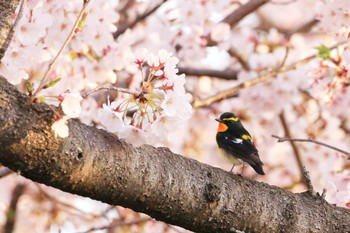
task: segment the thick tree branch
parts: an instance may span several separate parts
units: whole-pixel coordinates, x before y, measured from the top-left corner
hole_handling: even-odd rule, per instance
[[[32,180],[52,186],[65,191],[105,202],[114,205],[119,205],[148,214],[154,218],[198,232],[233,232],[237,230],[252,232],[350,232],[350,211],[327,203],[321,197],[312,195],[308,192],[294,194],[276,187],[247,179],[173,153],[166,148],[157,148],[146,145],[135,148],[107,132],[83,124],[76,121],[69,121],[70,135],[66,139],[56,138],[50,128],[55,116],[50,107],[44,104],[28,104],[28,98],[19,92],[3,78],[0,78],[0,162],[15,171],[20,171],[22,175]]]

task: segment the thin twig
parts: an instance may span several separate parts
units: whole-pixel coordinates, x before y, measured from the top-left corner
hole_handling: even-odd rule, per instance
[[[207,69],[200,69],[188,67],[178,67],[179,73],[183,73],[189,76],[205,76],[214,77],[226,80],[236,80],[238,72],[235,70],[230,70],[232,69],[226,70],[222,70],[224,71],[219,70]]]
[[[236,58],[236,59],[241,65],[244,70],[249,71],[250,69],[249,63],[248,63],[246,58],[245,58],[234,48],[230,48],[228,52],[232,58],[233,57]],[[237,71],[236,72],[237,74]]]
[[[307,185],[307,192],[314,196],[316,195],[316,193],[313,187],[310,176],[308,171],[307,171],[305,166],[302,166],[303,178],[304,176],[306,187]]]
[[[31,97],[31,101],[33,101],[36,97],[37,95],[42,89],[46,84],[48,77],[48,76],[57,60],[69,43],[73,37],[78,31],[77,29],[80,21],[85,13],[86,7],[87,7],[90,0],[84,0],[83,5],[75,22],[69,34],[64,43],[57,54],[49,64],[48,67],[43,76],[38,87]]]
[[[285,56],[284,57],[280,65],[278,66],[281,68],[285,65],[289,54],[290,48],[289,50],[289,46],[286,46]]]
[[[271,136],[278,139],[278,142],[292,141],[295,142],[309,142],[324,146],[337,151],[349,157],[347,158],[350,159],[350,152],[348,152],[344,150],[338,148],[322,142],[311,139],[301,139],[293,138],[281,137],[274,135]]]
[[[306,185],[307,185],[307,179],[304,175],[303,163],[301,157],[299,150],[299,149],[293,141],[290,142],[294,154],[296,159],[297,164],[299,168],[301,174],[301,178],[302,177],[304,178],[300,180]],[[279,116],[284,132],[286,136],[287,137],[291,138],[291,134],[289,129],[288,124],[283,111],[282,111]]]
[[[23,184],[17,184],[12,193],[12,198],[8,209],[5,216],[7,217],[6,222],[3,228],[3,233],[13,233],[14,231],[15,226],[16,218],[17,205],[20,198],[24,192],[26,186]]]
[[[0,63],[3,57],[4,57],[5,53],[9,46],[12,40],[13,36],[15,32],[15,28],[16,28],[19,22],[23,15],[25,3],[26,3],[26,0],[22,0],[20,5],[18,13],[16,19],[9,32],[5,41],[0,49]]]
[[[221,22],[229,24],[231,28],[233,28],[245,17],[251,13],[257,10],[257,9],[265,4],[271,0],[251,0],[243,5],[240,1],[235,1],[230,4],[234,5],[232,4],[237,4],[240,6],[225,17]],[[206,46],[217,46],[217,41],[212,40],[209,34],[206,38],[207,42]],[[238,56],[239,57],[233,56],[236,57],[239,62],[242,62],[238,59],[242,57]],[[242,67],[245,68],[249,68],[247,67]],[[245,59],[241,60],[244,61],[244,60]]]
[[[147,222],[153,219],[149,217],[145,217],[147,218],[144,218],[132,221],[125,222],[123,221],[118,221],[114,223],[105,226],[99,227],[97,227],[91,228],[85,231],[79,232],[80,233],[88,233],[93,231],[104,230],[111,229],[123,226],[126,226],[135,225]]]
[[[85,98],[89,95],[100,90],[111,90],[115,91],[132,95],[139,95],[139,93],[125,88],[121,88],[109,85],[103,85],[105,86],[100,86],[94,89],[89,91],[81,96],[84,98]]]
[[[321,196],[324,200],[325,199],[327,190],[324,188],[323,188]]]
[[[290,31],[286,31],[284,32],[286,37],[286,39],[290,39],[290,37],[296,33],[305,33],[311,30],[312,28],[313,27],[319,23],[319,20],[317,19],[312,19],[294,30]]]
[[[313,59],[317,57],[317,53],[301,60],[286,66],[281,67],[274,70],[266,74],[259,77],[242,83],[230,89],[226,90],[207,98],[202,100],[198,99],[194,101],[193,102],[192,104],[193,108],[197,108],[206,107],[216,102],[218,102],[225,99],[229,96],[233,96],[234,95],[241,90],[258,84],[262,82],[266,81],[277,76],[278,74],[295,69],[310,62]],[[328,49],[332,50],[336,48],[341,45],[348,43],[350,41],[346,41],[340,42],[333,46]]]
[[[250,1],[242,5],[230,14],[223,19],[222,22],[227,23],[233,28],[236,24],[240,22],[244,17],[253,12],[263,5],[270,1],[271,0],[250,0]]]
[[[167,0],[163,0],[158,4],[154,6],[154,7],[147,11],[143,14],[136,17],[133,21],[128,24],[123,25],[119,25],[118,29],[117,30],[114,34],[114,38],[117,38],[122,34],[128,29],[132,29],[133,28],[139,23],[142,21],[143,21],[152,14],[164,4]]]

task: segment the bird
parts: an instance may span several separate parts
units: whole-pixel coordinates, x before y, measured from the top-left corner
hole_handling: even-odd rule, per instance
[[[233,113],[229,112],[224,112],[220,117],[214,120],[219,121],[216,137],[217,144],[221,153],[230,161],[233,165],[230,171],[231,173],[235,165],[246,164],[250,165],[255,171],[257,173],[261,175],[265,175],[263,168],[263,163],[259,157],[258,151],[254,144],[251,136],[241,123],[239,117]]]

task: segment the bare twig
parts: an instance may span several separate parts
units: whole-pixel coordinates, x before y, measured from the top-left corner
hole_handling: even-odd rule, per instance
[[[36,97],[39,92],[40,92],[47,82],[48,76],[52,69],[58,58],[62,53],[69,43],[73,37],[78,31],[77,28],[78,30],[79,23],[83,17],[85,13],[86,7],[87,7],[90,0],[84,0],[83,5],[75,22],[69,34],[64,43],[57,54],[54,58],[49,64],[47,69],[44,74],[37,89],[36,90],[33,94],[31,98],[32,102]]]
[[[81,96],[84,98],[91,94],[100,90],[111,90],[115,91],[132,95],[138,95],[139,93],[125,88],[121,88],[109,85],[103,85],[105,86],[100,86],[92,90],[91,90]]]
[[[307,185],[307,178],[305,177],[303,165],[300,153],[298,148],[294,142],[292,141],[290,141],[291,146],[295,156],[297,164],[299,168],[301,174],[301,178],[302,177],[304,178],[300,180],[306,185]],[[291,134],[283,111],[282,111],[279,116],[281,123],[285,133],[286,137],[291,138]]]
[[[208,106],[213,103],[218,102],[225,99],[229,96],[231,96],[235,94],[241,90],[255,85],[268,80],[276,76],[281,73],[295,69],[298,67],[307,63],[316,57],[316,55],[313,55],[299,61],[290,65],[281,67],[255,79],[244,82],[230,89],[221,92],[206,99],[202,100],[196,100],[191,104],[195,108],[199,108]]]
[[[131,22],[127,24],[123,25],[119,25],[118,29],[117,30],[114,34],[114,38],[117,38],[122,34],[128,29],[132,29],[133,28],[139,23],[143,21],[152,14],[158,9],[162,6],[162,4],[166,2],[168,0],[163,0],[158,4],[156,5],[152,8],[144,13],[145,14],[140,15],[135,19]]]
[[[323,188],[321,196],[324,200],[325,199],[327,190],[324,188]]]
[[[206,107],[216,102],[218,102],[225,99],[230,96],[234,95],[241,90],[255,85],[268,80],[277,76],[278,74],[295,69],[309,62],[313,59],[316,58],[317,54],[315,54],[301,60],[286,66],[279,68],[259,77],[255,79],[244,82],[234,87],[224,91],[202,100],[198,99],[193,101],[192,105],[195,109],[196,108]],[[333,46],[328,49],[332,50],[336,48],[341,45],[348,43],[348,41],[342,41],[344,42],[340,42]]]
[[[0,179],[3,178],[8,175],[12,174],[14,172],[10,169],[5,167],[1,169],[0,172]]]
[[[299,181],[303,181],[307,188],[307,192],[314,196],[316,196],[316,193],[313,187],[309,173],[306,169],[302,162],[300,153],[298,148],[295,144],[294,141],[290,141],[297,163],[301,172],[301,177],[303,178]],[[291,136],[291,134],[286,120],[284,114],[284,112],[283,111],[280,115],[280,119],[285,132],[285,134],[289,139]],[[323,195],[322,193],[321,197]]]
[[[236,59],[241,65],[244,70],[249,71],[250,69],[250,67],[246,59],[247,58],[245,58],[240,54],[238,52],[235,48],[230,48],[228,52],[232,57],[236,58]],[[236,72],[237,74],[237,71]]]
[[[296,142],[309,142],[324,146],[337,151],[348,156],[348,159],[350,159],[350,152],[348,152],[338,148],[325,143],[311,139],[299,139],[295,138],[281,137],[274,135],[271,136],[278,139],[278,142],[283,142],[287,141]]]
[[[17,205],[20,198],[24,192],[26,186],[23,184],[18,184],[14,189],[12,193],[12,197],[9,208],[8,209],[6,213],[6,218],[7,216],[6,222],[3,228],[3,233],[10,233],[14,232],[16,217],[16,215]]]
[[[178,67],[179,71],[179,73],[183,73],[190,76],[206,76],[219,78],[227,80],[236,80],[238,72],[235,70],[222,70],[224,71],[219,70],[205,69],[201,69],[186,67]]]
[[[315,19],[312,19],[294,30],[290,31],[286,31],[284,32],[286,37],[286,39],[288,39],[293,35],[296,33],[303,33],[307,32],[312,29],[311,28],[319,23],[319,20]]]
[[[230,28],[232,28],[246,16],[251,13],[253,12],[263,5],[270,1],[271,0],[250,0],[250,1],[244,4],[238,8],[230,14],[223,19],[222,22],[227,23],[232,27]]]
[[[280,65],[278,66],[281,68],[285,65],[289,54],[290,48],[289,50],[289,46],[286,46],[285,56],[284,56],[282,61]]]
[[[85,231],[79,232],[80,233],[88,233],[94,231],[100,230],[104,230],[111,229],[123,226],[126,226],[135,225],[147,222],[153,219],[149,217],[145,217],[147,218],[144,218],[132,221],[124,222],[126,221],[118,221],[114,223],[105,226],[99,227],[97,227],[91,228]]]
[[[27,0],[22,0],[20,5],[18,13],[16,19],[9,32],[5,41],[0,49],[0,63],[3,57],[4,57],[5,53],[9,46],[12,40],[13,34],[14,36],[15,29],[23,15],[24,8],[26,1]]]
[[[305,166],[302,166],[302,170],[303,176],[305,180],[305,183],[307,187],[307,192],[314,196],[316,195],[316,193],[313,187],[310,176],[308,171],[307,171]]]

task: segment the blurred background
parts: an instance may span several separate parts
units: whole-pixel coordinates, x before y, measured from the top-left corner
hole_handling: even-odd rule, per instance
[[[250,132],[264,164],[265,176],[259,176],[249,167],[245,167],[244,176],[295,192],[305,191],[306,187],[302,178],[302,165],[308,170],[315,190],[321,193],[326,188],[326,200],[339,206],[350,208],[350,169],[349,156],[338,151],[312,142],[280,142],[270,135],[298,139],[312,139],[350,152],[350,114],[349,75],[350,57],[348,40],[350,20],[350,2],[346,0],[273,0],[269,1],[197,0],[192,1],[178,0],[149,1],[125,0],[90,0],[83,28],[71,40],[49,75],[50,80],[61,79],[54,87],[43,90],[41,94],[48,103],[57,104],[57,98],[50,98],[61,94],[67,90],[83,93],[105,83],[133,90],[139,88],[142,77],[135,61],[136,50],[144,48],[153,53],[165,49],[179,59],[177,66],[179,74],[186,74],[185,92],[191,95],[192,113],[163,138],[149,138],[146,142],[156,146],[167,146],[174,152],[229,171],[232,165],[219,155],[215,139],[217,124],[215,119],[225,112],[233,112],[239,116],[246,129]],[[6,232],[74,232],[161,232],[173,233],[190,231],[153,220],[147,216],[119,206],[110,206],[100,202],[67,193],[27,180],[4,166],[0,166],[0,227]],[[37,87],[43,73],[66,39],[81,9],[82,0],[27,0],[22,10],[23,15],[16,29],[13,40],[0,65],[0,74],[25,93],[28,81]],[[127,95],[106,91],[96,93],[82,100],[82,110],[79,119],[86,124],[104,128],[98,113],[107,99],[121,101],[128,99]],[[233,171],[239,174],[241,169],[237,167]]]

